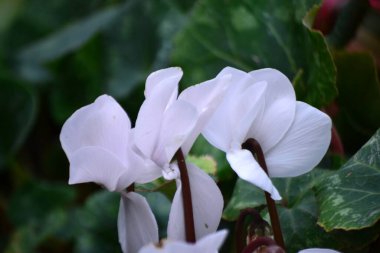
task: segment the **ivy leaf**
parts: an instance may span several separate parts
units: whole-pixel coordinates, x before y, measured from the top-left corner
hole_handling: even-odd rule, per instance
[[[379,224],[370,228],[365,229],[358,231],[344,231],[338,230],[330,232],[327,232],[317,224],[318,214],[318,209],[317,200],[314,193],[311,189],[305,190],[305,194],[292,206],[278,206],[278,210],[281,227],[288,253],[289,252],[297,252],[302,249],[309,248],[329,248],[338,250],[342,252],[358,253],[365,252],[369,246],[378,236],[380,227]]]
[[[287,206],[294,206],[305,196],[320,179],[328,173],[326,170],[316,169],[315,170],[302,176],[291,178],[273,178],[272,180],[279,191],[282,197],[281,203]],[[226,208],[223,214],[223,218],[230,220],[236,220],[241,210],[248,208],[253,208],[265,205],[266,203],[263,191],[257,187],[243,180],[238,179],[231,199]]]
[[[380,130],[379,129],[374,136],[339,170],[329,177],[327,177],[317,186],[318,190],[318,200],[320,204],[320,215],[318,223],[328,231],[335,229],[355,230],[373,226],[380,218]]]
[[[315,106],[319,107],[330,103],[336,95],[335,80],[335,68],[325,40],[320,32],[312,30],[303,19],[306,14],[318,1],[307,0],[297,1],[275,1],[259,0],[254,2],[249,0],[233,1],[204,0],[199,1],[194,10],[187,26],[177,37],[175,43],[175,49],[173,53],[173,62],[183,67],[188,81],[195,83],[212,77],[224,67],[229,65],[247,71],[267,67],[278,69],[287,75],[293,81],[297,94],[297,98]]]
[[[238,217],[241,211],[247,208],[252,208],[261,206],[266,204],[263,191],[262,191],[255,186],[250,183],[239,178],[236,182],[232,196],[225,209],[223,213],[223,218],[227,220],[236,220]]]
[[[289,178],[277,178],[272,180],[281,194],[283,200],[277,203],[277,208],[284,238],[288,252],[297,252],[302,249],[309,248],[333,248],[345,252],[362,252],[371,242],[377,238],[380,224],[369,228],[358,231],[346,231],[338,230],[331,232],[326,232],[322,227],[317,224],[319,208],[315,193],[315,188],[321,181],[330,176],[333,172],[322,169],[316,169],[299,177]],[[223,217],[229,220],[235,220],[242,209],[256,207],[262,207],[265,203],[263,191],[252,185],[242,180],[238,180],[234,190],[234,193],[224,212]],[[269,216],[265,208],[262,214],[269,222]]]

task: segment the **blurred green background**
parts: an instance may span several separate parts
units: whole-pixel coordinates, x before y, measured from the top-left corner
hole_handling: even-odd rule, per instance
[[[337,168],[366,142],[380,126],[380,91],[376,61],[379,57],[379,10],[364,1],[324,1],[338,3],[333,11],[318,13],[318,24],[314,22],[321,1],[313,0],[290,0],[286,1],[264,0],[200,0],[196,1],[186,0],[74,0],[0,0],[0,248],[0,252],[119,252],[116,223],[119,200],[118,194],[105,192],[95,184],[68,186],[68,162],[60,146],[58,137],[63,123],[77,109],[94,101],[97,96],[106,93],[115,97],[124,108],[133,123],[142,102],[145,79],[152,71],[170,66],[181,66],[185,72],[181,84],[182,88],[213,77],[225,66],[232,66],[247,71],[265,67],[277,68],[286,74],[293,83],[297,93],[297,98],[325,110],[333,117],[336,128],[335,144],[325,162],[330,169]],[[227,203],[232,195],[236,177],[228,168],[223,156],[200,139],[196,144],[192,153],[196,155],[210,154],[219,167],[214,175],[222,189]],[[158,219],[161,236],[165,236],[165,230],[169,207],[169,191],[145,193]],[[368,240],[358,244],[368,249],[380,233],[369,232]],[[223,221],[222,226],[231,227],[233,222]],[[224,252],[230,252],[227,245]]]

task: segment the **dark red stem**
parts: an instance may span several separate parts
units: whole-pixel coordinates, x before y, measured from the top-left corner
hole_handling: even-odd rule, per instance
[[[127,192],[134,192],[135,190],[135,185],[133,182],[131,185],[127,187]]]
[[[268,192],[265,192],[265,195],[268,209],[270,217],[274,238],[277,243],[281,248],[285,249],[285,245],[282,234],[281,229],[280,223],[275,203]],[[242,144],[242,148],[245,149],[249,150],[252,154],[254,156],[256,155],[258,163],[261,166],[268,176],[268,171],[263,152],[259,143],[255,139],[251,138],[250,137],[247,141]]]
[[[194,223],[194,221],[192,201],[190,184],[185,159],[181,149],[180,149],[176,152],[175,157],[177,161],[180,173],[180,176],[182,188],[183,204],[185,224],[186,241],[192,243],[196,242]]]

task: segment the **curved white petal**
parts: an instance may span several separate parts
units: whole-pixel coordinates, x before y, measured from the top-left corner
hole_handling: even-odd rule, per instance
[[[236,116],[230,121],[234,122],[235,128],[235,133],[233,137],[233,141],[240,144],[239,149],[241,145],[247,138],[248,133],[253,123],[255,123],[260,119],[266,104],[265,97],[265,93],[267,86],[266,82],[260,82],[253,85],[249,86],[239,98],[240,102],[237,112],[233,115]]]
[[[221,230],[214,233],[208,235],[200,239],[197,243],[198,248],[202,250],[197,252],[208,252],[213,253],[218,251],[218,250],[222,245],[228,233],[228,231],[226,230]]]
[[[88,182],[94,182],[103,185],[110,191],[121,191],[132,183],[136,177],[136,170],[130,170],[112,153],[100,147],[84,147],[75,152],[71,157],[70,162],[70,173],[69,184],[74,184]]]
[[[123,253],[135,253],[145,245],[151,243],[158,243],[158,228],[156,220],[145,198],[138,194],[133,192],[129,192],[127,193],[123,192],[121,198],[118,216],[118,232],[119,240]]]
[[[142,184],[151,182],[157,179],[162,176],[162,168],[160,167],[150,159],[139,160],[140,167],[135,167],[134,169],[138,170],[137,178],[136,178],[135,182],[138,183]]]
[[[326,114],[307,104],[302,102],[297,102],[297,108],[294,122],[281,141],[274,147],[265,154],[265,155],[270,177],[291,177],[303,174],[311,170],[318,164],[325,154],[329,146],[331,139],[331,120]]]
[[[198,114],[196,109],[190,104],[184,101],[177,100],[167,110],[162,121],[161,129],[157,145],[153,155],[153,159],[158,165],[162,166],[169,163],[177,150],[178,150],[185,141],[191,132],[194,128],[198,118]]]
[[[317,248],[312,248],[310,249],[305,249],[298,252],[299,253],[340,253],[340,252],[333,250],[329,249]]]
[[[139,150],[147,157],[151,157],[157,144],[162,123],[166,109],[174,102],[178,92],[178,84],[179,78],[176,76],[171,78],[162,80],[151,89],[149,95],[143,103],[139,111],[136,122],[133,135],[134,143]]]
[[[75,112],[65,123],[62,128],[60,135],[60,140],[63,148],[67,156],[70,160],[75,151],[86,146],[98,146],[108,150],[124,162],[125,158],[124,153],[127,146],[129,133],[131,126],[128,116],[120,105],[111,97],[107,95],[102,95],[96,99],[94,103],[81,108]]]
[[[232,168],[237,174],[240,178],[249,182],[253,184],[267,192],[271,194],[272,199],[280,201],[281,197],[277,190],[270,179],[264,171],[256,161],[252,155],[250,151],[242,149],[238,150],[233,150],[227,153],[227,159]]]
[[[195,233],[197,240],[216,231],[221,218],[223,207],[223,197],[218,187],[212,178],[199,168],[190,163],[187,163],[188,168],[188,172],[191,190],[192,198],[194,221],[195,229]],[[172,240],[185,240],[185,230],[183,208],[182,188],[181,183],[178,179],[177,182],[178,187],[173,200],[169,216],[168,227],[168,238]]]
[[[181,148],[185,156],[189,152],[193,144],[205,125],[209,120],[211,115],[213,114],[215,110],[222,100],[225,92],[229,83],[230,77],[229,75],[224,75],[214,79],[206,81],[197,85],[190,87],[186,89],[179,95],[178,100],[186,101],[192,105],[197,109],[199,116],[196,125]]]
[[[222,102],[221,102],[208,122],[202,132],[203,136],[214,146],[223,151],[227,152],[230,148],[231,143],[236,136],[235,136],[237,124],[236,126],[237,121],[241,115],[244,115],[247,110],[246,101],[242,102],[246,97],[246,92],[249,87],[252,80],[249,74],[239,70],[229,67],[227,67],[220,72],[218,76],[228,75],[230,78],[227,90]]]
[[[288,78],[283,74],[277,70],[268,68],[254,71],[249,73],[254,83],[265,81],[268,85],[265,94],[265,108],[261,119],[255,122],[252,126],[249,132],[249,137],[255,138],[260,144],[264,152],[265,152],[278,143],[285,134],[293,122],[296,108],[296,100],[294,88]]]
[[[182,78],[183,72],[181,68],[179,67],[171,67],[164,69],[158,70],[150,74],[147,79],[146,82],[144,94],[146,98],[147,98],[152,96],[152,92],[160,83],[164,82],[171,86],[172,83],[175,83],[177,86],[179,81]],[[178,94],[174,92],[175,98],[176,98]]]

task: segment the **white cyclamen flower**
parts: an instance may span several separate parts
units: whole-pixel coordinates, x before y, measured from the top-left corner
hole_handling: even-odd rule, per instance
[[[220,105],[206,126],[203,135],[214,146],[227,153],[227,158],[233,170],[237,173],[239,177],[255,185],[268,192],[275,201],[281,199],[280,195],[269,178],[249,151],[240,147],[249,138],[255,139],[260,145],[264,154],[270,177],[294,177],[308,172],[318,164],[326,152],[331,138],[331,120],[326,114],[307,104],[296,100],[293,86],[286,76],[274,69],[263,69],[247,73],[227,66],[219,75],[231,74],[231,81],[224,100]]]
[[[102,185],[110,191],[117,191],[121,193],[121,200],[118,219],[119,240],[124,253],[127,252],[133,253],[138,251],[145,244],[158,241],[158,229],[156,221],[152,212],[145,198],[133,192],[126,193],[124,189],[132,184],[139,176],[139,169],[143,169],[145,165],[144,160],[132,151],[130,144],[131,124],[127,115],[118,103],[111,97],[107,95],[103,95],[97,98],[95,102],[79,109],[65,122],[60,135],[60,140],[63,148],[70,162],[70,173],[69,184],[74,184],[88,182],[94,182]]]
[[[227,230],[223,230],[210,234],[204,237],[195,243],[193,244],[180,241],[171,241],[170,239],[162,242],[162,244],[158,245],[151,244],[146,246],[141,249],[138,253],[217,253],[219,249],[223,243],[227,234]]]
[[[147,164],[153,164],[157,167],[151,166],[137,179],[141,183],[148,182],[163,175],[166,179],[170,180],[179,178],[179,173],[176,163],[171,161],[180,147],[185,156],[213,112],[222,99],[229,76],[221,76],[186,89],[178,97],[178,83],[183,74],[181,69],[175,67],[156,71],[147,78],[145,90],[145,100],[141,106],[133,133],[135,149],[142,156]],[[221,218],[223,206],[223,198],[218,187],[209,176],[194,165],[188,165],[194,211],[195,229],[196,237],[199,238],[216,230]],[[168,224],[168,238],[176,240],[184,240],[183,206],[181,192],[181,186],[179,185],[173,201]],[[180,184],[178,179],[176,184]]]

